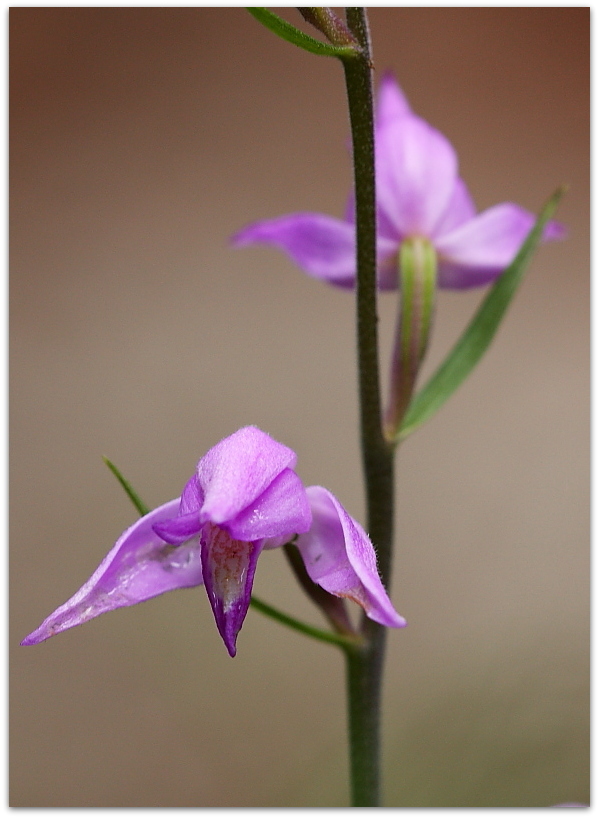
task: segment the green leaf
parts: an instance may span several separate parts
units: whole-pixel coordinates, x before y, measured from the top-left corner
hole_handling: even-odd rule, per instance
[[[513,262],[493,285],[473,319],[445,360],[428,382],[416,395],[408,407],[398,438],[401,442],[434,414],[457,389],[470,373],[490,344],[522,279],[542,236],[544,228],[555,212],[565,190],[560,187],[548,201]]]
[[[127,494],[129,498],[138,512],[142,517],[149,513],[150,509],[143,501],[135,491],[131,485],[123,476],[115,465],[107,458],[103,457],[105,463],[115,476]]]
[[[247,7],[248,11],[260,22],[271,31],[283,39],[314,54],[337,57],[343,59],[351,59],[356,57],[362,52],[357,46],[337,46],[322,42],[306,34],[299,29],[284,20],[265,7]]]

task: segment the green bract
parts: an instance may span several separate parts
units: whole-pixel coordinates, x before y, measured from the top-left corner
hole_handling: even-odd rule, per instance
[[[493,285],[473,319],[445,360],[428,382],[416,395],[407,410],[398,439],[404,440],[435,413],[468,376],[490,344],[522,279],[542,236],[544,228],[554,214],[565,191],[562,187],[553,194],[544,207],[535,224],[514,260]]]

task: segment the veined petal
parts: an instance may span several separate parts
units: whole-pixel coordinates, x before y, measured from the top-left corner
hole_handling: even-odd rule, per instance
[[[276,477],[287,468],[293,468],[297,459],[294,451],[278,442],[254,426],[243,428],[216,444],[198,463],[197,472],[199,483],[204,493],[204,501],[200,514],[201,522],[225,523],[234,520],[238,514],[255,502]]]
[[[256,564],[261,548],[261,543],[240,541],[231,537],[229,532],[208,522],[201,532],[201,556],[206,588],[219,632],[231,656],[236,655],[236,638],[245,618],[249,606]]]
[[[236,234],[232,240],[233,245],[239,247],[259,243],[270,244],[286,252],[295,263],[308,274],[336,285],[348,287],[353,285],[355,274],[355,230],[349,223],[323,214],[313,213],[295,213],[272,220],[257,222],[246,227]]]
[[[413,115],[407,115],[393,120],[387,127],[377,129],[376,156],[377,204],[395,227],[400,237],[417,234],[430,238],[434,228],[446,211],[454,191],[457,175],[457,159],[454,149],[444,136],[421,119]]]
[[[309,531],[298,538],[297,545],[311,579],[327,591],[336,596],[349,598],[361,605],[370,619],[390,627],[403,627],[407,623],[395,610],[383,586],[378,574],[374,549],[366,533],[328,490],[318,486],[311,486],[307,490],[314,520]]]
[[[515,204],[502,203],[484,211],[454,230],[436,239],[435,246],[440,255],[439,282],[440,287],[460,289],[483,285],[495,279],[513,260],[536,220],[535,215]],[[554,220],[546,226],[543,236],[543,241],[556,240],[565,237],[565,229]]]
[[[312,520],[311,510],[303,483],[294,471],[285,468],[258,498],[225,526],[234,539],[253,541],[266,538],[283,537],[285,543],[295,534],[308,531]]]
[[[133,605],[168,591],[203,584],[199,543],[195,540],[178,547],[169,546],[157,536],[153,529],[155,524],[176,514],[180,500],[178,498],[157,508],[142,518],[125,531],[88,581],[63,605],[58,608],[33,632],[23,640],[22,645],[36,644],[60,632],[83,623],[103,613],[120,607]]]
[[[411,113],[411,109],[405,96],[390,71],[386,71],[383,76],[378,91],[375,121],[375,128],[383,128],[392,122],[401,117]]]

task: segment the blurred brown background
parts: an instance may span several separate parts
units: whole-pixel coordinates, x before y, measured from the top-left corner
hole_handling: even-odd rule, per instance
[[[342,660],[337,654],[250,611],[233,661],[219,639],[203,589],[183,591],[107,615],[35,648],[17,643],[81,585],[136,514],[100,458],[109,455],[153,506],[177,495],[204,451],[242,425],[254,423],[298,451],[301,478],[330,487],[357,518],[364,519],[357,436],[352,295],[310,280],[273,249],[230,250],[227,237],[246,222],[302,209],[341,215],[351,182],[342,69],[335,61],[306,54],[268,33],[241,8],[11,8],[11,63],[11,805],[24,807],[344,806],[348,804]],[[542,248],[491,350],[463,389],[401,450],[398,483],[399,512],[393,598],[410,627],[390,635],[383,722],[387,806],[541,806],[568,800],[588,801],[589,277],[589,10],[584,8],[373,8],[370,13],[377,75],[392,67],[415,109],[450,138],[460,154],[462,172],[480,209],[510,199],[536,211],[560,182],[571,186],[559,216],[569,227],[569,241]],[[280,552],[270,552],[259,563],[255,590],[265,599],[318,624],[319,616],[296,588]],[[479,292],[440,294],[429,372],[456,338],[482,297]],[[386,365],[393,324],[394,296],[381,298],[382,357]],[[301,26],[297,12],[281,12]]]

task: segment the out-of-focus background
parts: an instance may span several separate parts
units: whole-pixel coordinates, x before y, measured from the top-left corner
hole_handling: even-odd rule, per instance
[[[180,591],[104,616],[34,648],[17,644],[86,580],[135,513],[100,456],[112,458],[153,506],[177,496],[204,451],[242,425],[255,424],[298,451],[301,478],[329,487],[359,520],[364,512],[357,435],[353,296],[309,279],[274,249],[231,250],[227,237],[249,221],[307,209],[341,216],[351,181],[343,71],[336,61],[307,54],[268,33],[242,8],[25,8],[10,9],[11,116],[11,805],[21,807],[332,807],[348,805],[342,656],[250,611],[238,641],[238,657],[230,659],[217,633],[203,589]],[[571,800],[588,802],[589,438],[589,8],[372,8],[370,14],[377,77],[392,68],[417,112],[448,136],[459,152],[462,173],[480,209],[509,199],[536,211],[561,182],[571,186],[559,214],[570,230],[567,242],[542,247],[492,348],[465,386],[400,452],[397,488],[399,507],[393,600],[410,627],[390,634],[384,708],[386,806],[543,806]],[[255,588],[264,599],[318,624],[321,617],[295,586],[281,552],[260,559]],[[452,344],[481,300],[482,292],[440,293],[428,374]],[[386,375],[396,299],[380,298],[383,371]],[[297,11],[280,12],[302,26]]]

